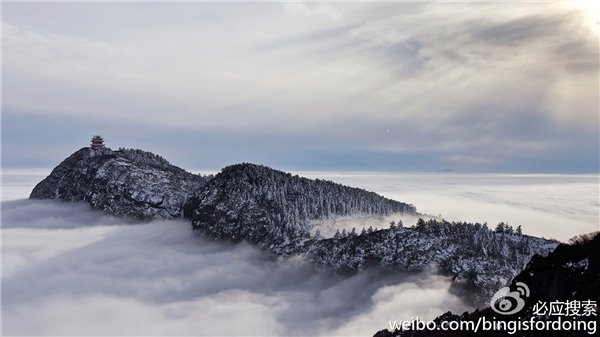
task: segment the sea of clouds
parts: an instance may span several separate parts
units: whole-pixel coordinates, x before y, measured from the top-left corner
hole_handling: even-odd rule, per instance
[[[33,187],[48,171],[3,171],[2,237],[2,334],[7,335],[351,335],[369,336],[387,327],[389,320],[431,319],[448,310],[459,312],[471,309],[449,290],[449,279],[429,274],[392,274],[373,269],[348,277],[316,270],[299,258],[275,261],[265,258],[262,252],[247,244],[233,244],[208,240],[193,233],[188,222],[180,220],[169,221],[131,222],[92,210],[87,204],[25,199]],[[522,224],[526,232],[545,231],[546,236],[563,238],[598,228],[597,176],[490,176],[411,175],[306,173],[305,176],[315,176],[369,189],[400,200],[414,203],[420,211],[453,219],[488,221],[504,220],[514,224]],[[354,223],[348,219],[335,224],[345,226],[369,223],[369,219],[361,219]],[[390,219],[381,218],[381,227]]]
[[[371,270],[349,277],[316,270],[299,258],[276,261],[266,259],[262,252],[249,245],[210,241],[193,233],[189,222],[177,220],[140,223],[130,222],[93,210],[86,204],[55,201],[24,200],[33,185],[44,176],[43,172],[29,171],[22,174],[7,171],[3,178],[3,194],[7,200],[2,201],[2,332],[6,335],[349,335],[367,336],[388,327],[388,320],[410,319],[414,316],[432,318],[449,309],[460,311],[470,309],[457,297],[449,293],[449,279],[429,274],[391,274],[378,270]]]
[[[312,178],[326,179],[376,192],[390,198],[415,205],[420,213],[442,217],[450,221],[487,222],[492,229],[500,222],[505,222],[515,227],[522,225],[523,233],[566,241],[576,235],[600,230],[600,176],[593,174],[570,175],[566,174],[494,174],[414,173],[352,173],[304,172],[300,175]],[[354,227],[361,228],[372,223],[379,227],[388,225],[395,217],[374,218],[349,222],[345,227]],[[416,217],[396,217],[404,221],[405,226],[416,223]]]

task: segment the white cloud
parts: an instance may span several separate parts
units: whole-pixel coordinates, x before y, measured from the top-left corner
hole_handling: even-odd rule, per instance
[[[600,196],[599,175],[575,175],[547,174],[533,175],[503,174],[448,174],[346,173],[337,174],[327,173],[311,173],[309,177],[333,180],[337,182],[371,190],[390,198],[414,204],[419,212],[435,216],[440,215],[449,221],[487,222],[491,228],[500,222],[506,222],[515,227],[521,225],[524,233],[537,236],[556,239],[565,242],[576,235],[600,230],[599,217]],[[405,219],[405,225],[414,224],[409,219]]]
[[[448,310],[459,313],[469,309],[457,297],[448,293],[449,280],[425,273],[413,275],[391,274],[370,270],[348,278],[314,270],[298,258],[281,261],[270,261],[259,251],[248,245],[210,241],[194,235],[187,221],[155,221],[141,224],[127,222],[90,209],[87,205],[51,201],[13,200],[2,202],[2,305],[3,333],[9,335],[346,335],[369,335],[388,326],[388,320],[430,319]],[[323,178],[372,190],[389,197],[415,204],[420,212],[440,214],[451,220],[500,222],[507,221],[513,226],[522,225],[525,233],[563,239],[598,229],[598,175],[393,174],[379,173],[300,173],[304,176]],[[25,198],[41,171],[3,171],[3,194]],[[336,226],[367,226],[376,220],[384,226],[391,219],[360,219],[340,222]],[[405,218],[405,225],[411,225],[414,220]]]
[[[18,200],[3,203],[2,310],[3,334],[10,335],[341,335],[370,334],[387,327],[388,320],[407,314],[430,318],[449,308],[463,310],[467,307],[456,297],[448,293],[449,279],[425,274],[414,275],[388,274],[373,269],[348,277],[317,271],[298,258],[276,261],[267,260],[262,252],[246,244],[232,244],[207,240],[194,234],[187,221],[156,221],[140,224],[131,224],[89,209],[86,205],[47,201]]]
[[[6,106],[19,111],[113,119],[143,120],[150,123],[202,130],[218,128],[242,131],[268,129],[272,132],[318,132],[344,121],[368,119],[375,124],[396,124],[413,120],[425,131],[455,123],[454,118],[476,114],[496,121],[495,114],[538,114],[562,124],[568,115],[569,124],[586,129],[597,117],[597,70],[597,32],[580,22],[585,18],[582,12],[559,4],[343,4],[298,4],[238,5],[187,4],[169,9],[182,17],[186,11],[197,14],[198,20],[169,20],[169,15],[157,24],[143,20],[144,15],[155,20],[164,8],[140,12],[141,19],[130,21],[113,19],[111,29],[119,33],[105,37],[98,29],[79,36],[76,25],[59,33],[46,32],[57,22],[37,27],[18,15],[13,19],[11,6],[7,6],[4,27]],[[56,14],[75,15],[98,19],[91,9],[64,6]],[[580,79],[590,83],[589,90],[573,90]],[[135,11],[135,7],[112,3],[114,10]]]
[[[50,173],[50,170],[46,169],[30,169],[26,170],[22,169],[17,170],[5,169],[1,169],[0,172],[2,185],[0,190],[2,201],[22,199],[28,197],[31,192],[33,187]]]
[[[7,333],[41,336],[50,335],[77,336],[119,335],[126,336],[148,335],[169,336],[181,335],[226,336],[261,335],[269,336],[277,335],[282,327],[273,319],[275,312],[275,301],[269,301],[268,297],[244,293],[240,291],[223,292],[212,297],[191,301],[185,301],[170,303],[150,303],[127,297],[117,297],[105,294],[85,295],[74,297],[67,295],[47,297],[15,308],[7,313],[4,319],[8,326]]]
[[[598,109],[598,30],[584,10],[568,3],[286,3],[218,4],[212,3],[158,4],[95,3],[53,4],[6,4],[3,15],[3,114],[9,115],[7,128],[32,127],[5,137],[6,162],[13,167],[52,162],[51,156],[82,137],[71,129],[101,132],[115,141],[113,145],[159,148],[167,158],[184,157],[197,168],[215,168],[239,160],[295,166],[384,169],[535,171],[588,172],[597,167]],[[37,132],[49,120],[71,140],[58,144],[49,131]],[[163,136],[177,134],[174,141],[165,142]],[[412,154],[422,159],[411,164]]]

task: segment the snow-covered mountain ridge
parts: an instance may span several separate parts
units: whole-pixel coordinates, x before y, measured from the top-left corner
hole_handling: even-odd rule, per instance
[[[186,217],[190,217],[194,228],[213,238],[237,241],[246,240],[273,251],[276,255],[280,254],[277,247],[287,247],[285,250],[310,237],[309,233],[314,224],[314,220],[318,220],[353,215],[365,215],[418,214],[414,206],[385,198],[375,193],[334,183],[330,181],[308,179],[259,165],[245,163],[226,167],[205,185],[199,194],[186,205]]]
[[[88,202],[92,207],[114,215],[142,219],[183,217],[189,219],[196,231],[214,239],[251,242],[277,258],[301,256],[323,268],[334,269],[344,273],[351,273],[373,266],[388,268],[392,271],[416,272],[434,269],[439,273],[453,277],[454,285],[475,289],[474,303],[485,301],[500,286],[509,282],[535,254],[546,255],[557,246],[558,242],[524,235],[503,224],[492,230],[481,224],[451,223],[441,220],[419,220],[416,226],[409,228],[393,225],[386,229],[344,232],[326,240],[315,234],[319,221],[341,217],[373,215],[384,216],[399,214],[420,215],[413,205],[389,199],[372,192],[318,179],[312,180],[264,166],[246,163],[229,166],[213,177],[195,175],[171,164],[160,156],[140,150],[122,149],[114,151],[107,148],[82,148],[59,164],[31,193],[30,198]]]
[[[477,305],[483,305],[500,288],[511,281],[527,264],[535,254],[546,256],[556,248],[559,242],[525,235],[509,226],[501,224],[494,230],[489,229],[486,224],[458,222],[450,222],[432,219],[427,221],[419,219],[416,226],[407,228],[391,225],[389,229],[363,231],[361,234],[351,233],[345,235],[339,234],[330,239],[315,240],[305,245],[303,253],[308,259],[321,266],[331,267],[343,271],[352,271],[371,266],[383,266],[396,271],[409,271],[418,272],[435,268],[438,273],[453,277],[453,287],[475,289],[475,295],[468,300]]]

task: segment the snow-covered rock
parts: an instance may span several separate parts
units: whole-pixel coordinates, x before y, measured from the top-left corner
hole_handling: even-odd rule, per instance
[[[510,294],[519,294],[523,284],[527,286],[527,292],[519,296],[523,301],[519,310],[507,315],[506,310],[498,310],[500,302],[506,304],[502,299],[515,297],[509,295],[487,305],[485,309],[457,314],[447,312],[434,319],[437,329],[394,330],[380,330],[373,337],[420,337],[449,336],[453,337],[480,336],[587,336],[595,335],[597,316],[597,303],[600,299],[600,233],[594,232],[577,237],[568,244],[561,244],[545,256],[535,255],[523,270],[513,278],[511,283],[507,284],[511,290]],[[449,322],[460,323],[460,326],[476,326],[484,319],[488,322],[497,322],[499,329],[480,330],[474,334],[473,329],[440,329],[444,325],[448,327]],[[511,329],[511,322],[533,322],[537,325],[542,324],[547,327],[551,326],[553,330],[543,329]],[[513,308],[517,305],[513,300],[507,308]],[[559,324],[562,322],[572,323],[568,325]],[[538,242],[543,246],[544,242]],[[443,330],[443,334],[438,333]]]
[[[427,221],[419,220],[415,227],[407,228],[393,226],[388,229],[378,230],[358,235],[353,234],[337,235],[333,238],[305,242],[303,250],[299,252],[318,265],[347,272],[351,272],[372,266],[382,266],[397,271],[422,271],[434,269],[440,274],[453,276],[453,285],[474,289],[475,296],[470,299],[476,304],[484,303],[502,286],[509,283],[527,264],[534,255],[546,255],[555,249],[559,242],[524,235],[512,230],[498,232],[488,229],[486,225],[460,222],[450,222],[432,219]]]
[[[117,216],[128,216],[141,219],[181,217],[184,203],[204,185],[209,178],[190,173],[169,163],[159,156],[140,150],[121,149],[114,151],[108,148],[93,148],[87,147],[77,151],[58,165],[51,173],[33,189],[30,198],[41,199],[59,199],[67,201],[86,201],[93,207]]]

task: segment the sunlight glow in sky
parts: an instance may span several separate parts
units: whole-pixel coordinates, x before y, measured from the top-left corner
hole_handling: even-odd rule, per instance
[[[552,2],[440,3],[174,3],[3,3],[3,48],[2,151],[3,167],[51,167],[77,149],[86,145],[91,134],[102,133],[110,147],[137,147],[156,152],[180,166],[192,169],[216,169],[231,163],[249,161],[289,169],[522,172],[597,172],[599,167],[599,53],[598,4],[594,1],[558,1]]]

